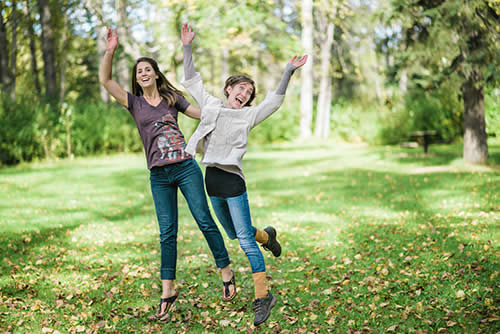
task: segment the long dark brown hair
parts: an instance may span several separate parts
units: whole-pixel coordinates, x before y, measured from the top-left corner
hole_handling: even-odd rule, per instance
[[[138,64],[141,62],[146,62],[150,64],[155,72],[159,76],[156,80],[156,84],[160,95],[165,99],[169,106],[173,106],[177,100],[177,95],[184,96],[182,92],[174,87],[167,79],[159,69],[157,62],[153,59],[148,57],[141,57],[136,60],[132,72],[132,93],[137,96],[141,96],[144,94],[141,86],[137,82],[137,78],[136,73]]]
[[[229,87],[233,87],[238,84],[243,82],[252,84],[253,90],[249,100],[248,101],[244,106],[250,106],[256,95],[256,90],[255,83],[252,79],[245,75],[233,75],[228,78],[225,83],[224,89],[224,93],[226,97],[226,99],[229,95],[227,91],[228,86]]]

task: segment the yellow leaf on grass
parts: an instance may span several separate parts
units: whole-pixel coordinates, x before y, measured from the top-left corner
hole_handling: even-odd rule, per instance
[[[229,320],[220,320],[219,323],[221,326],[226,327],[230,324],[231,321]]]
[[[396,329],[398,325],[397,324],[395,325],[390,326],[387,330],[388,332],[392,332],[396,330],[394,329]]]

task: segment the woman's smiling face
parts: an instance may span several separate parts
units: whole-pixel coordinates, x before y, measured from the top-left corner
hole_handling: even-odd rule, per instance
[[[136,72],[136,76],[137,82],[142,88],[148,87],[155,84],[158,77],[158,76],[151,65],[151,64],[145,61],[142,61],[137,64]]]

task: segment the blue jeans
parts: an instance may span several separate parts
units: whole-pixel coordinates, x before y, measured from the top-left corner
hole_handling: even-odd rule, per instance
[[[211,196],[210,199],[217,218],[224,228],[229,238],[233,240],[237,238],[251,265],[252,273],[265,272],[265,264],[263,255],[255,240],[256,228],[252,226],[251,218],[247,194],[246,192],[239,196],[226,198]]]
[[[190,210],[208,244],[216,263],[217,267],[222,268],[230,264],[230,260],[222,236],[210,213],[205,193],[202,173],[194,158],[177,163],[159,167],[153,167],[150,172],[150,182],[159,226],[161,250],[161,280],[175,279],[176,274],[178,218],[178,205],[177,194],[179,187],[186,200]]]

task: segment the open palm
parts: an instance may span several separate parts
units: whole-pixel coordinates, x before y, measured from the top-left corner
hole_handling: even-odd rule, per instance
[[[113,30],[109,27],[108,26],[107,39],[106,37],[107,45],[107,50],[112,51],[116,50],[116,49],[118,46],[118,38],[117,31],[116,27],[113,34]]]
[[[181,39],[183,44],[186,45],[191,44],[192,40],[194,39],[195,33],[195,32],[191,30],[191,26],[186,23],[184,23],[181,29]]]
[[[306,55],[305,55],[298,59],[297,58],[299,57],[295,56],[291,59],[289,63],[297,68],[303,66],[307,61],[308,56]]]

